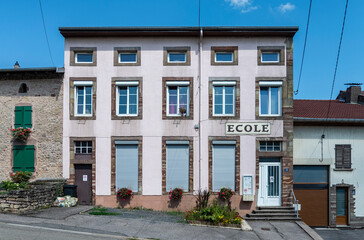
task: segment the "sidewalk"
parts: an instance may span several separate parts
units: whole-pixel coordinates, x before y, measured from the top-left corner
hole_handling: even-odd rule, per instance
[[[37,213],[26,216],[22,216],[6,214],[0,214],[0,222],[14,223],[40,227],[44,227],[94,233],[115,235],[135,238],[172,239],[253,239],[312,239],[294,222],[249,222],[254,231],[245,231],[232,229],[194,226],[184,223],[182,214],[170,214],[163,212],[159,212],[143,210],[109,209],[109,212],[119,213],[121,215],[103,216],[99,216],[89,215],[88,213],[80,214],[80,213],[88,210],[92,207],[83,206],[79,206],[74,208],[56,208],[44,209]]]

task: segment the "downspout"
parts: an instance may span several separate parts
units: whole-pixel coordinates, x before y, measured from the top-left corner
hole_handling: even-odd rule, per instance
[[[201,108],[201,82],[202,64],[202,48],[203,34],[203,30],[204,29],[200,28],[199,48],[199,69],[198,67],[199,83],[198,81],[199,87],[198,86],[199,92],[199,114],[198,121],[199,139],[199,191],[201,191],[201,178],[202,180],[201,173],[201,166],[202,156],[201,145],[202,147],[201,140],[201,122],[202,116],[201,118],[202,113]]]

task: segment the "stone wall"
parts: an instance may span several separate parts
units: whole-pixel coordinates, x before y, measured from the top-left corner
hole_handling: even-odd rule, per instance
[[[14,144],[9,129],[14,127],[14,114],[15,106],[28,105],[32,106],[32,132],[30,138],[26,144],[35,146],[35,167],[34,178],[57,178],[62,177],[62,123],[63,103],[62,74],[54,73],[52,74],[48,73],[28,74],[24,73],[5,74],[0,74],[0,182],[9,178],[9,174],[12,170],[13,163],[12,160],[13,156],[12,149]],[[19,93],[19,88],[24,82],[27,87],[27,93]]]
[[[32,185],[31,189],[13,190],[6,192],[0,192],[0,213],[13,213],[22,214],[30,212],[38,209],[44,207],[48,207],[52,206],[55,199],[56,199],[57,195],[61,193],[61,189],[59,184],[52,184],[48,185]]]

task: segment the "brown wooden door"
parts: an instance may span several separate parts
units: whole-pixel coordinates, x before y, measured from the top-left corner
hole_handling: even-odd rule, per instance
[[[77,185],[77,189],[78,203],[81,205],[87,205],[91,204],[92,194],[92,165],[88,164],[79,164],[75,165],[75,184]]]
[[[336,216],[336,225],[348,225],[348,189],[346,188],[336,188],[336,205],[337,209]]]

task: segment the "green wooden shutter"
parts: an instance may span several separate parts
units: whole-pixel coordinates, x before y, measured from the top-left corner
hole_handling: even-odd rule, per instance
[[[15,128],[21,127],[26,128],[31,128],[32,126],[32,107],[30,106],[16,106],[15,109]]]
[[[17,145],[13,147],[13,171],[23,171],[34,172],[34,145]]]
[[[30,106],[24,106],[24,113],[23,128],[31,128],[32,126],[32,107]]]
[[[24,107],[22,106],[16,106],[15,109],[15,128],[22,127],[23,127],[24,123]]]

